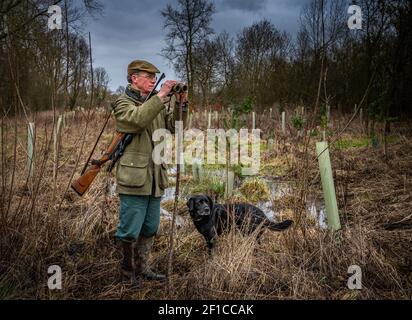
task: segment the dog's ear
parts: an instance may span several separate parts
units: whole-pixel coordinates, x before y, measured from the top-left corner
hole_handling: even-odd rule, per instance
[[[194,210],[194,199],[192,197],[187,201],[187,205],[189,209],[189,212],[193,212]]]
[[[206,197],[208,200],[210,208],[210,210],[212,210],[214,205],[213,201],[207,194]]]

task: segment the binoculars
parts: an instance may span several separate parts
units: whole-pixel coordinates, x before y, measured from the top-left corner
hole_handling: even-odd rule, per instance
[[[170,92],[170,95],[177,93],[183,93],[188,91],[188,87],[187,85],[182,83],[177,83],[179,84],[175,84],[172,88]]]

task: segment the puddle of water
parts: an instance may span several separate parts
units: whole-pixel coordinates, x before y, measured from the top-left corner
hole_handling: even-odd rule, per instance
[[[320,228],[325,229],[327,228],[326,217],[326,213],[324,205],[315,201],[311,201],[313,202],[308,202],[307,206],[307,210],[311,216],[313,216],[317,221]],[[267,201],[263,201],[256,204],[256,206],[264,212],[268,219],[272,221],[276,220],[277,213],[273,210],[273,202],[274,201],[271,200]]]
[[[271,198],[277,199],[284,196],[292,193],[292,191],[291,182],[281,182],[275,181],[265,178],[264,179],[264,180],[269,188],[271,194]]]
[[[162,197],[161,202],[173,200],[175,199],[175,187],[170,187],[165,189],[164,195]],[[187,218],[180,215],[176,215],[176,226],[179,228],[183,226],[188,223],[188,219]],[[172,218],[172,213],[162,208],[161,209],[161,215],[164,219],[169,220],[173,219]]]
[[[312,201],[311,205],[309,207],[309,211],[311,215],[317,219],[319,226],[319,227],[323,229],[327,229],[326,210],[325,205],[316,201]]]
[[[266,178],[264,179],[270,190],[271,196],[271,200],[267,201],[263,201],[257,204],[257,205],[266,215],[272,221],[276,219],[277,213],[273,209],[274,205],[273,205],[276,200],[293,193],[292,182],[279,182]],[[318,200],[312,198],[307,201],[306,208],[310,215],[316,219],[320,228],[325,229],[327,228],[326,217],[326,211],[324,203]]]
[[[175,222],[177,227],[179,228],[183,226],[187,223],[187,219],[179,215],[176,215],[176,217]],[[162,208],[161,207],[160,213],[162,217],[166,220],[172,220],[172,214],[168,211]]]
[[[173,176],[175,176],[177,172],[177,168],[175,167],[169,167],[167,170],[168,175]]]
[[[269,187],[271,196],[269,201],[261,201],[255,205],[262,210],[270,221],[275,221],[278,214],[274,209],[274,202],[283,197],[293,193],[292,184],[294,182],[281,182],[273,180],[269,178],[263,178]],[[311,198],[307,203],[306,207],[309,214],[315,218],[318,222],[319,227],[323,229],[327,229],[326,216],[326,210],[323,202],[313,198]],[[225,170],[208,169],[204,171],[204,175],[213,176],[224,179],[226,176]],[[162,201],[174,200],[175,187],[168,187],[165,191]],[[169,168],[169,174],[175,174],[177,168]],[[244,177],[237,182],[235,187],[239,187],[243,181]],[[168,217],[172,215],[166,211],[161,209],[166,212],[163,216]],[[184,218],[181,222],[184,224]],[[181,195],[184,197],[183,191]]]
[[[170,187],[165,189],[164,194],[161,201],[163,201],[174,200],[175,196],[175,187]]]
[[[326,217],[326,213],[324,203],[320,202],[322,201],[312,199],[307,201],[306,208],[310,215],[316,219],[320,228],[324,229],[327,228]],[[280,198],[287,195],[291,195],[293,191],[292,186],[291,187],[292,182],[280,182],[271,180],[266,178],[265,180],[270,190],[271,194],[271,198],[275,201]],[[267,216],[270,220],[274,220],[276,213],[273,209],[273,202],[274,201],[270,200],[265,202],[261,202],[257,205]]]
[[[273,202],[271,200],[264,202],[260,202],[255,205],[264,212],[266,216],[270,221],[274,221],[276,219],[274,219],[276,215],[275,211],[271,208],[273,208]]]

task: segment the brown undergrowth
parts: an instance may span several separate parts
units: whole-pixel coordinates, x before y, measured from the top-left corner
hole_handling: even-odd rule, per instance
[[[384,156],[382,147],[331,148],[336,190],[341,217],[342,230],[332,233],[319,227],[307,214],[304,204],[309,194],[322,198],[321,188],[314,151],[314,138],[308,148],[309,156],[307,163],[301,139],[291,128],[285,137],[276,131],[274,149],[265,152],[262,158],[263,165],[281,158],[282,167],[273,178],[282,181],[294,181],[291,193],[273,201],[280,217],[295,219],[295,225],[284,233],[265,232],[261,244],[234,229],[219,239],[215,252],[209,258],[203,239],[189,222],[176,230],[173,272],[170,292],[164,284],[145,282],[144,289],[136,291],[118,282],[118,264],[120,256],[112,237],[118,220],[118,198],[107,195],[106,188],[111,176],[102,172],[86,195],[81,198],[67,190],[72,174],[78,175],[105,116],[80,114],[74,119],[69,119],[63,131],[57,179],[53,180],[53,165],[50,116],[39,117],[36,127],[36,153],[33,180],[27,178],[26,129],[20,120],[9,119],[5,127],[5,143],[3,149],[1,233],[0,248],[0,298],[5,299],[80,299],[126,299],[411,299],[412,293],[412,141],[407,124],[399,124],[392,134],[396,137],[388,146],[388,154]],[[158,271],[166,272],[168,242],[169,220],[164,219],[153,253],[153,265]],[[59,265],[63,270],[62,290],[50,291],[47,286],[48,268],[52,265]],[[362,272],[362,290],[347,289],[348,269],[350,265],[360,265]],[[344,134],[352,138],[361,136],[361,128],[352,124]],[[99,145],[97,154],[110,142],[111,134],[106,133]],[[179,212],[187,217],[183,199]],[[114,129],[111,122],[107,133]]]

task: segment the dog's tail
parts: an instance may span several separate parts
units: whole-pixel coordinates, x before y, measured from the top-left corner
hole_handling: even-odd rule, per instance
[[[269,222],[267,225],[267,226],[270,230],[277,231],[282,231],[288,229],[293,223],[293,221],[291,220],[286,220],[284,221],[279,223]]]

